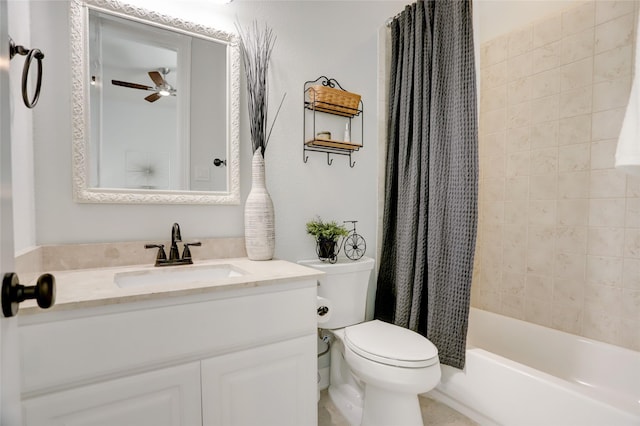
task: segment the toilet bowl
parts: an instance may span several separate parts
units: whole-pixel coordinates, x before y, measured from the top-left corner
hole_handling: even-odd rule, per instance
[[[370,273],[374,265],[373,259],[364,257],[356,262],[329,264],[314,260],[298,263],[324,271],[325,275],[319,279],[318,294],[332,303],[331,319],[321,325],[331,335],[331,355],[329,396],[340,412],[352,425],[375,426],[390,425],[423,426],[418,395],[432,389],[438,384],[441,374],[437,349],[428,339],[410,330],[377,320],[364,322],[365,305]]]

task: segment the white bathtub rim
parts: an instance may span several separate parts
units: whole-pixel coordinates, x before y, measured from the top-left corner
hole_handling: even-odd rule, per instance
[[[468,342],[468,347],[477,347],[534,369],[588,389],[594,385],[598,390],[594,393],[601,394],[610,395],[613,400],[619,399],[623,400],[627,399],[640,410],[640,388],[634,378],[627,382],[628,377],[640,376],[640,352],[608,343],[573,334],[488,311],[472,307],[470,311],[470,318]],[[505,342],[495,339],[493,327],[491,335],[487,335],[485,330],[478,330],[481,340],[483,335],[488,338],[489,343],[481,342],[475,342],[474,329],[474,317],[478,321],[488,322],[498,321],[497,326],[507,325],[507,332],[511,332],[514,327],[522,328],[523,333],[517,333],[513,336],[516,341],[524,335],[543,336],[547,345],[553,346],[553,348],[537,347],[532,348],[533,352],[541,350],[547,354],[549,350],[560,351],[564,350],[581,349],[585,346],[593,347],[597,352],[588,351],[590,356],[594,356],[594,362],[601,366],[606,364],[611,359],[621,360],[628,369],[615,372],[614,377],[618,377],[619,382],[611,383],[611,377],[601,378],[597,374],[591,377],[585,376],[586,370],[581,370],[569,375],[561,365],[551,365],[541,364],[538,358],[531,358],[530,353],[511,356],[513,352],[519,352],[509,345],[505,351],[509,354],[501,353],[501,349],[492,346],[504,347]],[[621,365],[613,364],[613,369]],[[567,370],[571,370],[571,366],[565,366]],[[591,374],[598,370],[589,370]],[[559,343],[558,348],[554,345]],[[595,392],[591,389],[589,393]]]
[[[628,401],[617,398],[607,398],[596,392],[590,392],[586,386],[563,379],[487,351],[481,348],[469,347],[466,351],[472,351],[471,356],[477,356],[499,364],[500,366],[538,382],[544,382],[545,384],[568,393],[577,398],[588,400],[590,404],[615,412],[621,417],[627,418],[633,424],[640,422],[640,403],[633,404]],[[466,374],[466,367],[463,371],[447,366],[442,366],[442,381],[435,390],[447,398],[442,398],[442,402],[461,412],[480,424],[489,426],[500,424],[497,420],[493,419],[487,413],[483,413],[475,407],[469,407],[462,402],[457,400],[455,395],[451,395],[448,382],[452,375],[459,374]],[[457,392],[454,388],[453,393]]]

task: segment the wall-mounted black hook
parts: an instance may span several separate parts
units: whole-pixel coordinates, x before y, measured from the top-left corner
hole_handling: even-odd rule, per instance
[[[43,68],[42,61],[45,55],[38,49],[28,49],[20,45],[16,45],[13,40],[9,36],[9,44],[10,60],[17,54],[21,55],[26,57],[22,75],[22,96],[24,104],[28,108],[34,108],[38,101],[41,89]],[[31,63],[34,58],[36,58],[38,70],[36,86],[34,94],[32,99],[29,99],[27,88],[29,71],[30,69]]]
[[[330,153],[327,152],[327,163],[330,167],[332,165],[333,159],[330,159]]]

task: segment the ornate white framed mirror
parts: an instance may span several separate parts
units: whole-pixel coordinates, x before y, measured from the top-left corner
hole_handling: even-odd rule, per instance
[[[239,46],[236,35],[113,0],[71,0],[70,5],[73,130],[73,191],[76,202],[97,203],[213,204],[239,204]]]

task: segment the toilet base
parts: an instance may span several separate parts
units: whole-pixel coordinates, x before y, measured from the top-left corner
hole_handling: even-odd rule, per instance
[[[328,390],[329,396],[332,402],[350,425],[359,426],[387,426],[392,425],[415,426],[424,426],[418,396],[413,394],[403,394],[389,391],[372,386],[367,386],[364,391],[364,401],[361,393],[348,384],[331,385]]]
[[[363,403],[361,393],[348,384],[342,384],[338,385],[330,385],[328,391],[329,396],[332,402],[336,407],[342,416],[348,421],[350,425],[360,425],[363,414]]]
[[[365,386],[364,407],[362,415],[361,426],[385,426],[392,425],[415,426],[423,426],[423,421],[418,396],[415,394],[406,394],[393,392],[373,386],[369,385]]]

